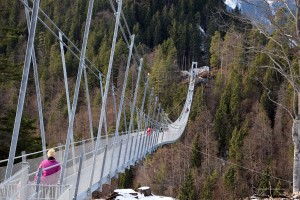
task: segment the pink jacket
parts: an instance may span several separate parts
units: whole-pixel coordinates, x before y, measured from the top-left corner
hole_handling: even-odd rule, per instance
[[[59,171],[60,171],[61,167],[60,165],[57,165],[58,164],[60,163],[58,162],[54,159],[49,159],[51,160],[43,160],[39,166],[39,168],[47,168],[54,165],[56,165],[58,166],[53,167],[49,169],[43,170],[42,175],[42,177],[48,176],[53,174]]]

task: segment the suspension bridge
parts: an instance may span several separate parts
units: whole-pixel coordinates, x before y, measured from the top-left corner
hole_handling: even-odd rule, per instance
[[[92,16],[94,0],[89,0],[86,22],[81,50],[75,45],[39,6],[40,0],[34,0],[32,6],[25,0],[21,0],[24,7],[28,31],[28,38],[21,84],[9,155],[7,159],[0,161],[5,167],[0,168],[0,177],[2,181],[0,185],[0,199],[84,199],[91,198],[92,192],[102,188],[102,184],[109,184],[112,178],[116,177],[149,154],[153,153],[160,146],[176,142],[182,135],[187,124],[192,102],[195,82],[195,76],[209,70],[207,67],[197,69],[197,63],[193,62],[189,73],[188,89],[184,106],[177,120],[173,122],[167,117],[152,87],[148,93],[149,75],[142,77],[143,58],[139,56],[134,41],[135,36],[130,31],[122,11],[122,0],[117,0],[117,6],[110,0],[111,7],[115,15],[115,22],[108,69],[106,76],[100,73],[95,66],[86,56],[86,50]],[[34,43],[38,22],[58,40],[61,52],[62,67],[69,119],[66,140],[65,144],[54,147],[56,151],[56,159],[62,169],[50,176],[42,177],[43,171],[57,166],[45,168],[38,168],[41,161],[46,158],[47,151],[42,101],[38,75],[37,57],[35,54]],[[15,155],[18,142],[30,67],[33,66],[40,129],[42,142],[42,150],[38,152],[24,152],[20,155]],[[84,83],[89,120],[90,138],[85,140],[75,141],[73,131],[80,86],[82,78]],[[119,30],[128,47],[128,55],[122,90],[121,92],[110,82],[113,65],[116,42]],[[92,112],[89,94],[87,72],[97,77],[99,81],[99,88],[102,100],[97,133],[95,137],[93,131]],[[79,61],[78,71],[72,104],[70,100],[69,89],[65,58],[65,49],[69,50]],[[137,76],[132,101],[128,102],[125,94],[131,60],[137,62]],[[115,131],[109,133],[107,122],[106,112],[108,103],[113,103],[115,118]],[[143,96],[141,106],[136,106],[139,84],[144,84]],[[125,106],[129,106],[130,114],[129,124],[126,124]],[[125,131],[119,132],[122,115],[124,115]],[[113,101],[108,101],[109,92],[111,94]],[[147,127],[151,127],[151,133],[147,134]],[[134,127],[134,120],[136,120],[137,127]],[[125,30],[121,24],[122,18]],[[148,103],[147,110],[144,104]]]

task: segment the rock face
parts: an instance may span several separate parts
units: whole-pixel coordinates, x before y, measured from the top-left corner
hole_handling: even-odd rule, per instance
[[[152,194],[151,195],[151,191],[150,187],[149,187],[145,186],[147,187],[142,187],[138,188],[140,193],[144,195],[145,196],[151,196]]]

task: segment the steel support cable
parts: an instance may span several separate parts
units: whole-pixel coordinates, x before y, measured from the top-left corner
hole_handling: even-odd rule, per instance
[[[65,42],[64,43],[62,39],[61,41],[59,37],[43,20],[39,17],[38,16],[38,20],[43,24],[45,28],[49,30],[55,38],[63,44],[63,46],[67,48],[72,54],[73,55],[79,60],[80,60],[80,56],[75,53]],[[85,63],[84,62],[84,66],[88,69],[97,77],[99,76]],[[26,4],[21,0],[20,0],[25,7],[31,12],[32,12],[32,9]],[[99,71],[95,66],[94,68],[98,71]],[[64,35],[65,36],[63,32],[61,32],[63,36]],[[76,46],[73,48],[78,49]],[[69,38],[65,37],[63,37],[67,39]]]
[[[67,45],[62,41],[59,37],[44,21],[38,17],[38,19],[52,34],[57,39],[75,56],[79,61],[80,59],[80,57]],[[42,10],[44,16],[50,21],[52,22],[55,27],[57,27],[58,30],[61,31],[62,35],[64,35],[66,39],[70,42],[77,51],[79,51],[79,50],[64,34],[54,23]],[[84,66],[90,70],[88,71],[91,71],[93,75],[99,79],[100,79],[98,75],[85,63],[84,62]],[[31,10],[31,8],[26,4],[22,1],[21,1],[24,5],[25,6],[27,7],[30,12]],[[105,78],[103,74],[95,67],[94,68],[100,73],[103,78]],[[114,86],[118,92],[120,92],[117,88],[117,87]],[[125,98],[127,99],[126,96]]]
[[[138,52],[136,45],[134,43],[133,47],[135,51],[135,52],[137,55],[137,59],[136,59],[134,54],[133,53],[133,58],[136,64],[138,65],[139,63],[138,64],[137,60],[140,60],[141,57]],[[121,16],[125,24],[125,26],[130,37],[132,35],[129,29],[129,27],[127,23],[126,19],[123,12],[121,12]],[[112,1],[113,0],[109,0],[111,7],[114,13],[116,12],[115,6],[114,5]],[[123,28],[124,27],[120,26],[120,29],[122,33],[124,38],[126,38],[125,40],[127,40],[127,38]]]
[[[43,155],[46,160],[46,142],[45,135],[44,122],[42,105],[40,88],[38,75],[37,64],[36,58],[34,45],[33,44],[32,51],[32,60],[34,75],[35,81],[36,91],[38,106],[38,111],[39,119],[41,134],[42,143]],[[28,34],[30,34],[29,29],[30,31],[30,25],[31,17],[30,17],[28,9],[25,9],[25,13],[28,31]],[[26,1],[27,4],[27,0],[23,0]]]
[[[151,120],[152,123],[156,125],[160,123],[159,122],[155,120]],[[144,112],[142,112],[144,115],[145,116],[148,118],[148,116],[150,120],[151,119],[153,118],[149,116]],[[128,102],[129,105],[128,105],[130,108],[131,110],[132,106],[132,102]],[[141,111],[140,108],[139,109],[136,105],[135,108],[135,109],[139,111]]]
[[[21,121],[26,92],[28,80],[29,71],[31,62],[35,34],[36,30],[38,11],[40,1],[36,0],[33,5],[33,10],[31,19],[30,28],[27,45],[26,50],[23,73],[22,78],[20,90],[18,103],[17,108],[12,137],[9,154],[9,158],[6,170],[5,176],[5,180],[11,177],[14,160],[18,139]]]
[[[121,14],[123,20],[125,24],[125,26],[129,35],[131,35],[131,33],[126,19],[123,12]],[[138,52],[137,49],[136,45],[134,43],[134,49],[137,55],[138,59],[139,61],[141,57]]]
[[[114,32],[113,36],[109,62],[105,87],[103,101],[101,108],[101,112],[99,121],[98,130],[97,136],[101,135],[101,131],[103,124],[104,114],[107,98],[108,92],[109,90],[110,80],[112,68],[114,57],[116,43],[118,30],[119,26],[121,9],[122,7],[122,0],[119,0],[118,3],[118,11],[114,14],[116,14],[116,19],[114,28]],[[88,188],[91,188],[93,184],[93,180],[94,176],[95,165],[97,154],[98,149],[100,145],[99,137],[96,142],[95,152],[93,156],[93,164],[91,178],[90,183],[90,187]]]
[[[60,31],[63,37],[64,35],[64,37],[79,54],[80,52],[80,51],[78,47],[65,35],[63,31],[56,26],[56,25],[49,17],[40,7],[39,9],[40,13],[42,13],[44,17],[50,21],[50,22],[55,28],[59,33]],[[38,20],[43,24],[45,28],[49,30],[55,38],[61,42],[79,61],[80,59],[80,57],[65,43],[61,40],[60,39],[58,35],[39,17],[38,16]],[[84,64],[97,78],[98,76],[98,74],[97,73],[100,73],[104,78],[104,76],[100,71],[89,59],[85,57],[85,59],[91,66],[92,67],[88,66],[85,62]],[[26,4],[21,0],[20,0],[23,5],[31,12],[32,12],[32,9]],[[126,36],[124,35],[122,36],[126,38],[123,40],[127,41],[126,43],[128,43],[128,42]],[[93,67],[97,72],[96,74],[92,69]]]
[[[76,51],[80,53],[80,51],[76,45],[67,37],[61,29],[60,30],[52,19],[40,8],[39,9],[40,13],[42,13],[45,18],[49,20],[52,25],[56,28],[59,33],[60,31],[63,37],[74,47]],[[38,19],[52,34],[58,40],[69,50],[79,61],[80,59],[80,57],[66,44],[62,41],[60,39],[58,35],[45,23],[42,19],[38,17]],[[90,60],[85,57],[85,59],[92,67],[93,68],[105,78],[104,76],[99,70]],[[123,28],[120,23],[120,29],[122,33],[124,39],[127,45],[129,45],[128,40]],[[121,14],[121,15],[126,27],[129,34],[131,35],[126,19],[122,11]],[[98,76],[98,74],[93,71],[85,62],[84,65],[84,66],[88,68],[97,78]],[[114,6],[112,0],[109,0],[112,8],[115,14],[116,11]],[[21,0],[20,0],[23,5],[27,7],[30,12],[33,10],[26,4]],[[138,56],[139,59],[140,57],[136,47],[134,43],[134,49]],[[134,59],[136,63],[137,65],[138,63],[134,55],[133,56]],[[34,2],[32,0],[30,1]]]
[[[77,105],[78,97],[79,93],[80,85],[84,64],[87,42],[88,39],[90,26],[92,14],[94,0],[90,0],[87,15],[85,26],[84,35],[82,43],[82,48],[81,52],[79,66],[76,81],[74,94],[73,99],[71,117],[69,121],[68,133],[67,136],[66,143],[66,147],[64,152],[64,156],[60,178],[60,183],[63,184],[65,170],[67,163],[68,152],[70,143],[70,138],[74,123],[74,121]]]
[[[63,31],[59,28],[58,27],[52,19],[51,21],[51,18],[40,8],[39,7],[39,12],[43,14],[45,18],[49,20],[52,25],[57,29],[57,31],[62,33],[62,37],[63,35],[67,40],[67,41],[71,43],[71,44],[76,50],[79,54],[81,52],[79,48],[65,35]],[[100,72],[93,64],[90,60],[85,57],[85,60],[89,62],[88,63],[92,65],[98,72]],[[21,2],[23,1],[21,0],[20,0]],[[34,1],[32,0],[31,0],[32,2]]]
[[[114,13],[116,13],[116,10],[114,5],[112,1],[113,0],[109,0],[111,7]],[[126,27],[128,28],[128,25],[126,25],[127,23],[126,18],[125,18],[123,13],[121,10],[121,15]],[[124,27],[120,26],[121,34],[122,32],[123,37],[127,38],[123,28]],[[137,64],[138,64],[137,60],[139,60],[140,60],[140,58],[138,55],[138,59],[136,59],[134,55],[133,54],[133,58],[136,63]],[[132,35],[128,29],[127,28],[128,34],[131,36]],[[137,53],[138,54],[137,50],[135,46],[135,43],[134,45],[134,49]],[[128,44],[128,41],[127,42]]]
[[[128,25],[125,17],[122,11],[121,15],[122,13],[122,18],[124,22],[127,29],[129,35],[131,35],[131,33]],[[136,45],[134,43],[134,49],[137,55],[138,59],[138,61],[141,57],[138,52]]]
[[[125,105],[127,102],[127,105],[131,108],[132,108],[132,104],[131,100],[127,97],[125,95],[124,99]],[[119,94],[120,93],[122,92],[115,86],[113,86],[116,93],[116,90]],[[135,108],[136,109],[140,111],[140,107],[139,109],[136,105]],[[143,111],[142,112],[142,113],[146,114],[144,115],[148,117],[148,115],[144,112]]]
[[[64,46],[65,47],[79,60],[80,60],[80,57],[62,40],[59,37],[42,19],[38,17],[38,20],[43,24],[45,28],[49,30],[56,39],[61,42]],[[75,49],[75,50],[79,51],[79,50],[70,40],[55,24],[41,9],[40,10],[45,17],[56,27],[58,31],[60,31],[62,35],[66,38],[68,42],[70,42]],[[99,79],[99,75],[94,72],[91,67],[84,63],[84,65],[93,75]],[[104,75],[86,58],[85,58],[92,66],[94,68],[99,72],[104,79],[105,79]],[[21,0],[20,0],[25,7],[31,12],[32,10],[30,7]],[[114,86],[115,89],[119,92],[120,92],[118,88]],[[128,99],[127,97],[124,98]],[[122,31],[122,28],[121,29]]]

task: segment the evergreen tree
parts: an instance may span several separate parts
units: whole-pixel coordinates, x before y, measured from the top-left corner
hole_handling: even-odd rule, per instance
[[[134,171],[133,167],[130,168],[125,170],[125,173],[121,174],[118,180],[118,187],[121,188],[125,189],[126,188],[132,188],[133,184],[134,176]]]
[[[204,200],[211,200],[213,197],[213,193],[214,185],[216,184],[217,176],[218,178],[218,174],[215,170],[212,174],[207,176],[204,183],[203,188],[201,191],[201,198],[199,199]]]
[[[181,185],[179,192],[178,199],[181,200],[194,200],[196,199],[196,195],[194,183],[194,179],[191,170],[189,170],[186,175],[185,178],[185,179]]]
[[[50,66],[49,68],[50,76],[54,77],[55,80],[62,78],[63,74],[62,63],[61,59],[60,54],[59,44],[57,43],[51,46],[50,55]]]
[[[228,142],[231,135],[231,128],[229,110],[228,105],[229,99],[229,93],[228,89],[226,89],[221,98],[221,100],[217,110],[216,113],[213,125],[213,131],[217,137],[218,141],[219,149],[219,153],[222,157],[226,157],[227,156]]]
[[[264,109],[272,123],[272,127],[274,123],[274,119],[276,111],[276,104],[272,101],[276,101],[277,99],[277,95],[276,93],[279,87],[278,85],[278,81],[276,72],[273,69],[269,68],[266,71],[264,78],[264,82],[263,83],[265,88],[261,97],[260,101]]]
[[[210,52],[211,56],[210,59],[210,63],[211,67],[219,67],[221,65],[222,53],[222,40],[220,32],[216,31],[214,35],[211,40],[210,47]]]
[[[260,194],[266,195],[270,195],[268,191],[268,190],[270,186],[270,170],[269,168],[271,167],[267,166],[266,169],[265,169],[260,181],[259,186]]]
[[[229,104],[230,110],[231,122],[232,126],[239,126],[240,122],[240,112],[241,94],[241,83],[239,74],[237,74],[237,71],[233,70],[231,77],[231,80],[232,90],[230,98],[230,106]]]
[[[196,133],[192,146],[192,151],[191,162],[191,166],[197,168],[199,168],[201,166],[202,158],[200,142],[200,138],[199,134]]]
[[[195,120],[196,117],[200,115],[203,109],[205,108],[206,104],[204,97],[204,87],[202,84],[201,86],[196,88],[195,91],[196,89],[195,95],[194,95],[191,109],[190,114],[189,116],[191,120]]]
[[[23,114],[23,116],[21,120],[21,124],[17,147],[16,151],[16,155],[20,155],[22,151],[31,152],[33,152],[40,151],[42,147],[41,142],[41,138],[35,134],[36,130],[35,124],[37,120],[29,118],[28,116]],[[8,110],[5,114],[4,116],[0,117],[0,138],[1,136],[0,145],[0,159],[3,160],[8,158],[9,151],[12,131],[13,131],[15,116],[16,111],[14,110]]]
[[[177,82],[176,69],[177,68],[175,63],[174,62],[176,58],[176,49],[172,40],[168,39],[161,45],[159,45],[158,49],[157,49],[151,74],[150,79],[150,83],[154,86],[155,90],[155,93],[160,97],[163,106],[166,105],[170,104],[169,98],[170,99],[172,99],[168,96],[173,94],[169,93],[164,92],[166,91],[171,91],[172,84]]]
[[[225,186],[229,188],[228,189],[232,190],[234,189],[236,185],[236,181],[237,171],[235,167],[233,166],[231,166],[231,168],[230,166],[225,174],[224,178]]]

